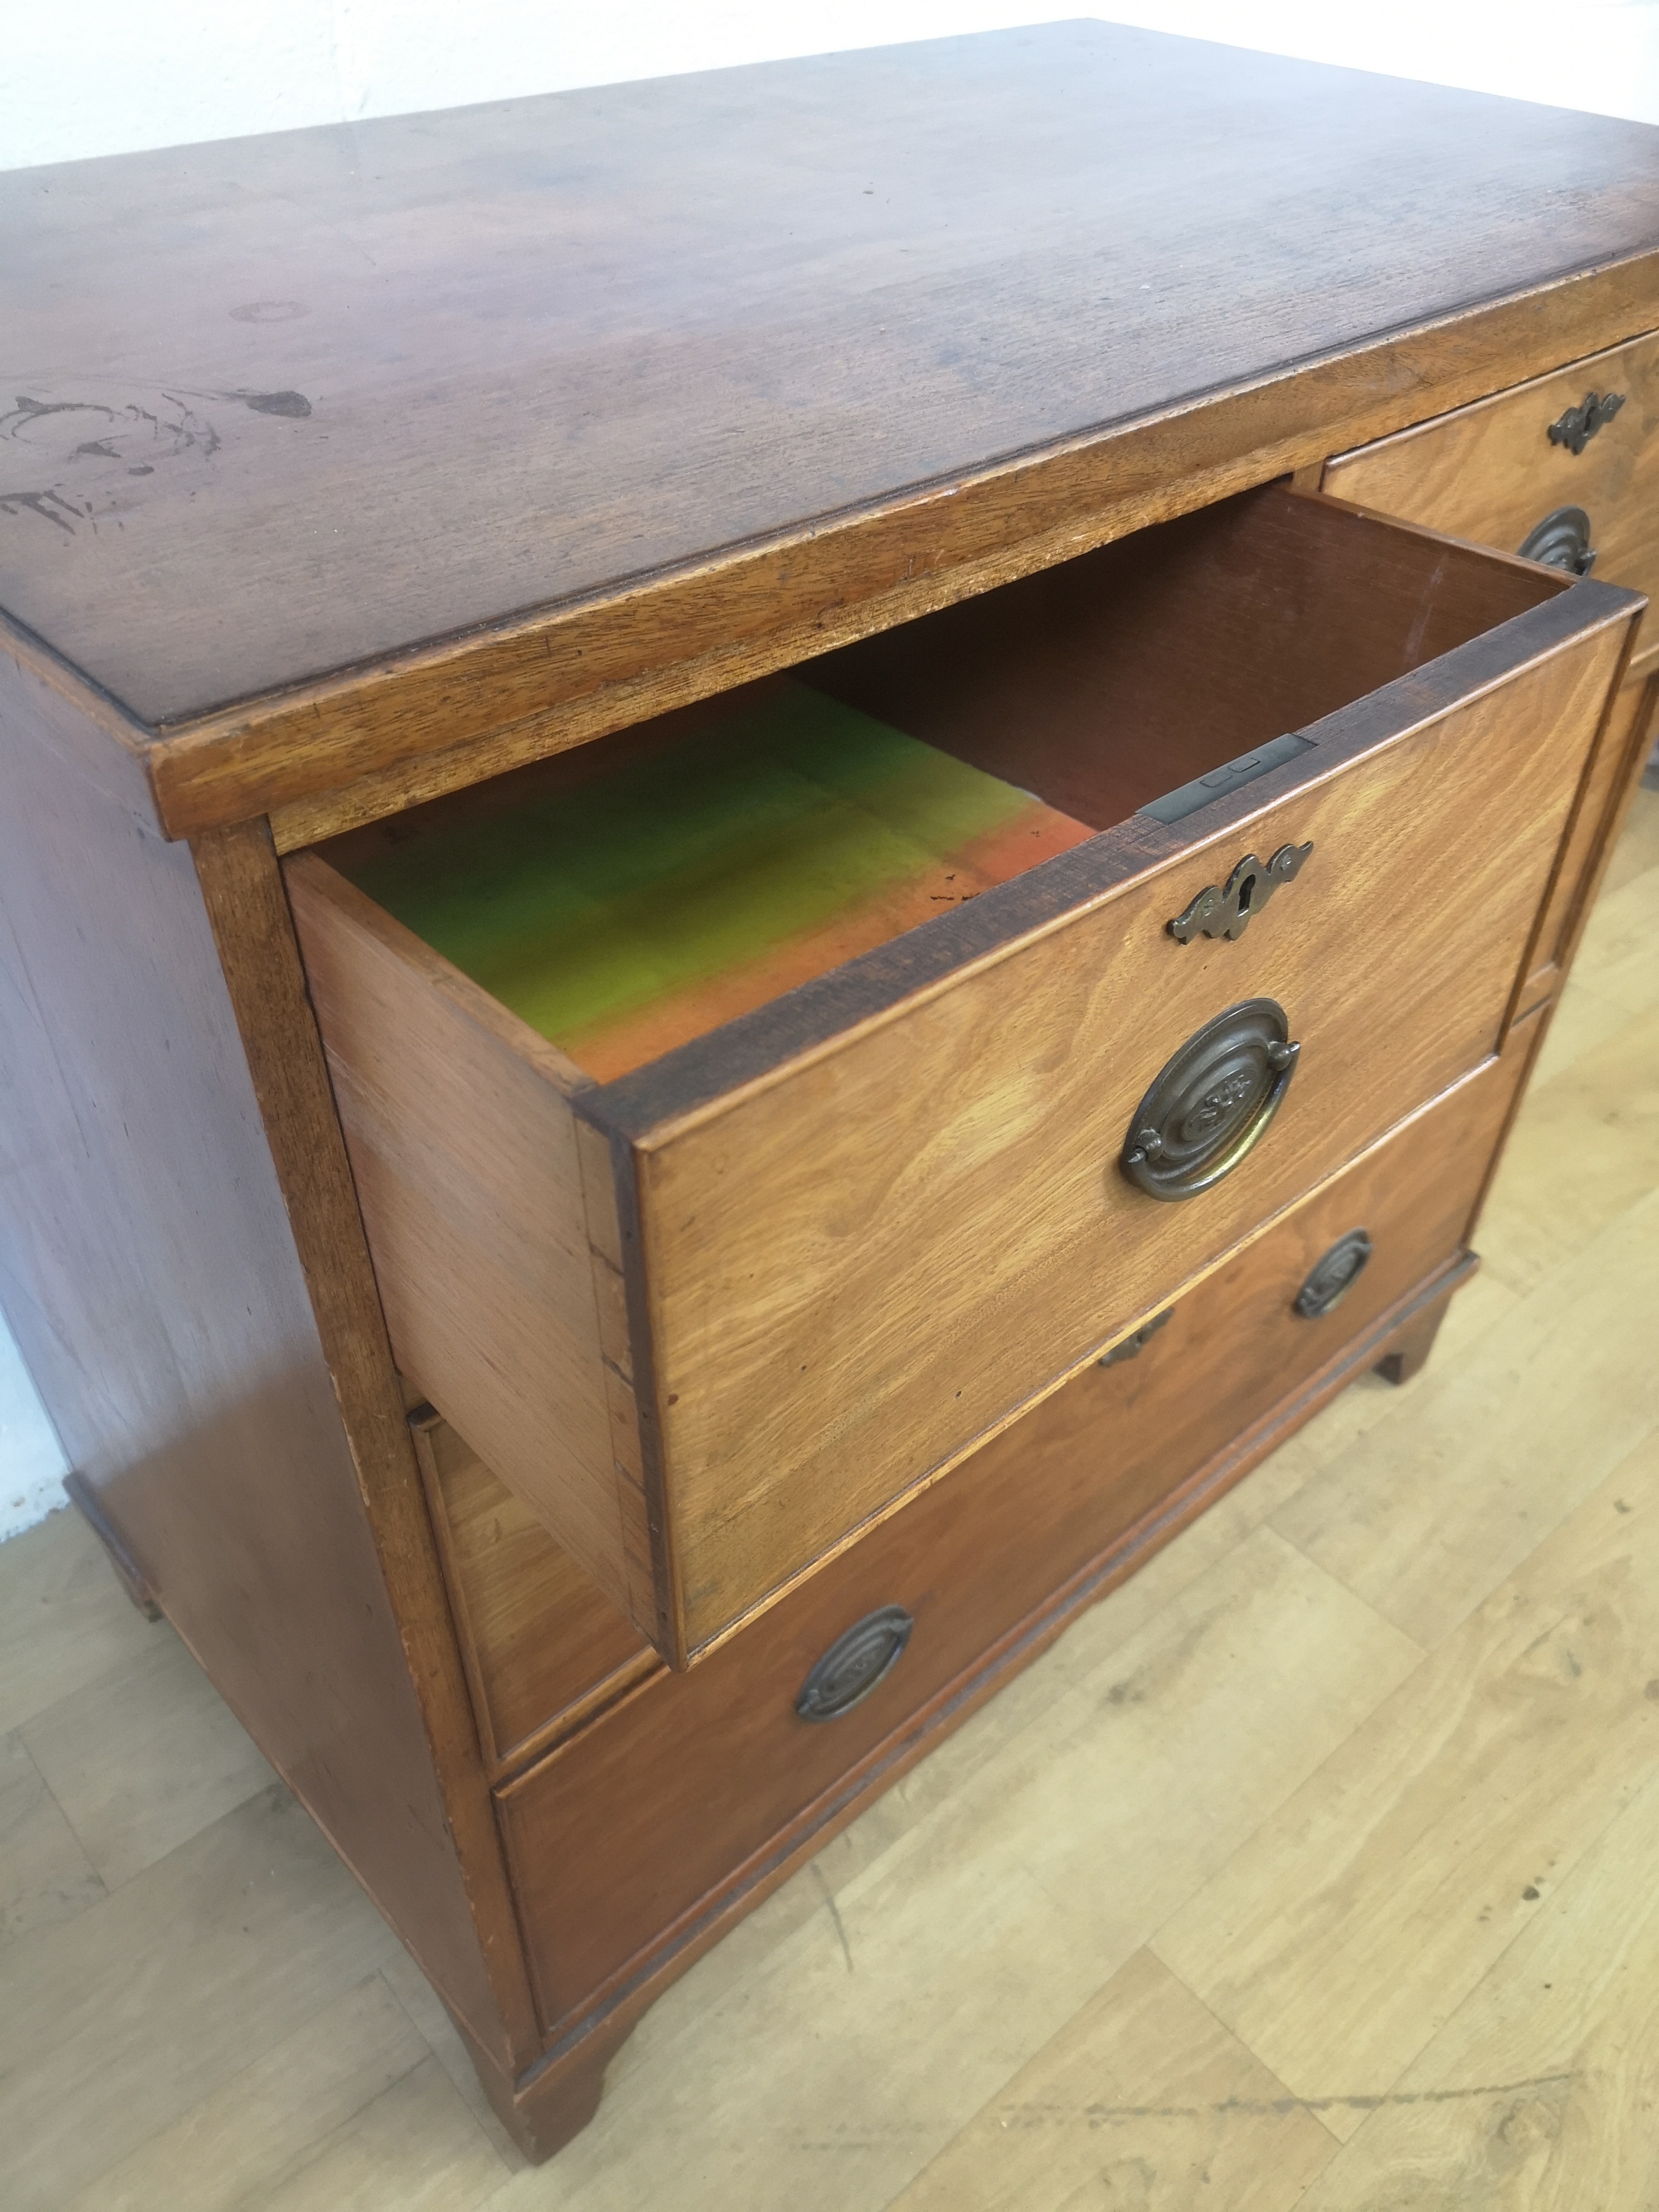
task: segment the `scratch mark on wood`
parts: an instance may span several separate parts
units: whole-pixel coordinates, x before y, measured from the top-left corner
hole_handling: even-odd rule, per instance
[[[854,1972],[854,1964],[848,1936],[832,1893],[817,1861],[809,1862],[811,1872],[819,1888],[839,1941],[848,1973]]]
[[[1035,2128],[1085,2121],[1092,2127],[1132,2119],[1200,2118],[1218,2115],[1286,2116],[1300,2112],[1313,2113],[1337,2110],[1370,2112],[1390,2106],[1428,2106],[1567,2087],[1577,2077],[1572,2071],[1564,2071],[1510,2082],[1414,2092],[1303,2098],[1289,2094],[1275,2099],[1231,2098],[1205,2105],[1016,2105],[1001,2109],[997,2116],[1001,2127]]]

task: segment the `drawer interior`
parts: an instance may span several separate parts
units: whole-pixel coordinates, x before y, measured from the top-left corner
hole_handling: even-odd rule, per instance
[[[1308,747],[1297,731],[1554,595],[1554,577],[1272,486],[1157,527],[696,708],[643,725],[332,842],[325,855],[357,887],[600,1081],[625,1073],[1142,811],[1170,823]]]

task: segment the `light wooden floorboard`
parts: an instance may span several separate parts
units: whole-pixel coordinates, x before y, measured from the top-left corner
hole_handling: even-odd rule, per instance
[[[1638,791],[1621,836],[1609,860],[1601,887],[1608,895],[1633,877],[1650,870],[1659,870],[1659,733],[1656,733],[1656,743],[1641,786]]]
[[[427,2045],[382,1978],[373,1973],[281,2039],[99,2178],[73,2200],[72,2212],[140,2212],[165,2203],[172,2212],[220,2212],[247,2202],[253,2192],[278,2190],[316,2160],[340,2129],[402,2079],[432,2060]]]
[[[1652,2124],[1659,2084],[1659,1780],[1656,1776],[1627,1807],[1424,2051],[1304,2202],[1304,2212],[1389,2212],[1404,2204],[1479,2208],[1483,2212],[1649,2212],[1659,2201],[1659,2134]]]
[[[1272,1525],[1425,1648],[1439,1644],[1659,1422],[1659,1360],[1627,1324],[1632,1312],[1659,1316],[1659,1190],[1627,1211],[1456,1360],[1424,1374],[1409,1412],[1373,1425],[1276,1512]]]
[[[588,2212],[655,2203],[669,2193],[689,2212],[773,2200],[811,2212],[887,2202],[1142,1944],[1177,1902],[1217,1867],[1419,1661],[1415,1647],[1265,1528],[1193,1583],[1146,1626],[1014,1734],[1001,1737],[994,1710],[977,1717],[1000,1738],[961,1788],[905,1832],[748,1977],[711,2004],[690,1980],[657,2008],[656,2042],[675,2062],[619,2075],[608,2130],[578,2140],[560,2159],[561,2203]],[[543,2203],[548,2179],[538,2173],[502,2200],[505,2206]],[[1177,1802],[1168,1790],[1172,1769],[1189,1784]]]
[[[1502,1164],[1479,1241],[1487,1270],[1522,1296],[1578,1255],[1659,1182],[1659,1011],[1658,1007],[1626,1018],[1620,1029],[1573,1060],[1529,1094]],[[1659,944],[1652,958],[1659,971]]]
[[[0,1548],[0,2192],[5,2212],[636,2212],[788,2205],[791,2212],[1652,2212],[1659,2204],[1659,793],[1641,793],[1477,1242],[1487,1265],[1455,1303],[1426,1374],[1402,1390],[1361,1381],[852,1826],[669,1992],[616,2058],[594,2125],[548,2168],[528,2170],[489,2112],[443,2008],[170,1636],[131,1610],[88,1531],[65,1513]]]
[[[1645,1690],[1656,1662],[1656,1594],[1659,1594],[1659,1438],[1640,1447],[1340,1748],[1158,1935],[1154,1950],[1298,2096],[1367,2100],[1382,2094],[1521,1930],[1534,1903],[1567,1874],[1650,1773],[1659,1743],[1659,1714]],[[1338,2124],[1357,2128],[1365,2106],[1346,2106]]]
[[[72,1512],[65,1510],[0,1546],[0,1732],[13,1731],[82,1687],[137,1661],[173,1637],[165,1624],[146,1622],[130,1603],[112,1604],[110,1565],[97,1540]]]
[[[1139,1951],[894,2201],[893,2212],[1082,2212],[1085,2207],[1131,2206],[1151,2212],[1207,2201],[1231,2212],[1284,2212],[1331,2160],[1332,2138],[1323,2127],[1148,1951]]]
[[[4,2145],[6,2212],[32,2212],[62,2204],[380,1966],[392,1941],[312,1824],[278,1787],[253,1797],[70,1921],[38,1927],[0,1951],[0,2145]]]
[[[38,1926],[69,1919],[106,1893],[103,1885],[18,1734],[0,1738],[0,1945]]]
[[[19,1736],[98,1875],[112,1890],[274,1781],[276,1778],[177,1638],[170,1634],[127,1667],[74,1692],[25,1725]]]

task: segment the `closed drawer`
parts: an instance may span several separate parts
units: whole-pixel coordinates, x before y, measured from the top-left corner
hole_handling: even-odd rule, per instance
[[[826,1820],[934,1714],[962,1697],[965,1678],[992,1653],[1025,1648],[1055,1607],[1143,1556],[1182,1491],[1225,1480],[1316,1397],[1321,1376],[1437,1283],[1462,1255],[1471,1212],[1526,1057],[1522,1039],[1182,1299],[1135,1358],[1088,1369],[686,1675],[661,1672],[498,1794],[501,1826],[546,2027],[593,2002],[639,1953],[697,1917]],[[861,1702],[827,1723],[803,1720],[795,1703],[823,1654],[858,1624],[896,1607],[912,1624],[903,1654]],[[1363,1230],[1372,1255],[1339,1304],[1316,1319],[1297,1313],[1297,1297],[1331,1248]]]
[[[411,1427],[483,1751],[493,1779],[516,1770],[646,1676],[663,1664],[617,1609],[514,1494],[505,1488],[456,1431],[428,1406],[410,1413]]]
[[[398,1363],[673,1664],[695,1657],[1490,1053],[1498,1043],[1584,761],[1640,601],[1275,488],[1184,519],[808,666],[812,690],[1035,806],[1040,864],[953,904],[915,926],[602,1083],[462,968],[491,918],[453,900],[422,937],[401,922],[464,847],[480,908],[526,835],[532,781],[427,810],[378,845],[368,834],[288,863],[292,900]],[[583,775],[674,777],[673,731],[585,748]],[[757,957],[714,980],[720,1011],[781,970]],[[1175,1166],[1232,1168],[1173,1204]],[[1197,928],[1194,903],[1231,884],[1236,912]],[[1312,848],[1293,882],[1239,866]],[[1156,1102],[1153,1085],[1204,1031]]]
[[[1516,552],[1529,543],[1549,561],[1571,564],[1588,544],[1596,577],[1650,593],[1659,582],[1659,331],[1642,337],[1326,463],[1322,488],[1349,501],[1456,536]],[[1534,1004],[1554,990],[1595,886],[1595,861],[1613,838],[1650,736],[1655,700],[1638,684],[1626,690],[1589,766],[1537,943],[1524,1001]],[[1650,624],[1636,640],[1635,670],[1651,669],[1655,639]]]
[[[1570,364],[1566,368],[1327,462],[1322,488],[1350,501],[1464,538],[1518,552],[1532,539],[1539,556],[1565,565],[1580,558],[1583,532],[1573,513],[1584,515],[1595,576],[1650,594],[1659,584],[1659,331]],[[1594,419],[1584,417],[1588,402],[1599,402]],[[1617,410],[1599,419],[1611,399]]]

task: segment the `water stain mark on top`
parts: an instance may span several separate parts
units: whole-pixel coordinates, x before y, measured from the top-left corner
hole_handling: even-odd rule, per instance
[[[312,412],[311,404],[305,396],[295,391],[286,390],[272,392],[255,392],[242,391],[216,395],[224,398],[239,400],[254,412],[296,419],[308,417]]]
[[[224,442],[213,420],[195,403],[208,400],[241,406],[255,415],[297,421],[311,417],[312,402],[296,390],[196,390],[181,386],[145,395],[153,405],[134,398],[112,403],[16,394],[9,409],[0,410],[0,436],[33,453],[33,481],[14,489],[0,484],[0,514],[31,514],[72,537],[82,524],[97,532],[99,517],[119,516],[132,507],[133,492],[112,482],[112,463],[123,479],[142,479],[156,474],[157,467],[191,456],[198,462],[210,460]]]
[[[310,400],[303,393],[289,389],[270,392],[239,388],[229,390],[195,390],[180,386],[180,392],[194,398],[211,399],[228,404],[239,404],[258,414],[297,419],[309,418],[313,411]]]
[[[245,395],[193,394],[161,391],[154,408],[135,400],[118,405],[82,400],[44,400],[27,394],[16,394],[11,409],[0,413],[0,435],[36,449],[54,447],[59,459],[132,459],[135,446],[150,455],[171,456],[191,451],[210,456],[222,444],[217,430],[189,404],[191,397],[241,397]],[[100,417],[104,427],[100,435],[87,439],[70,431],[74,442],[66,449],[59,443],[53,417],[88,415]],[[299,398],[295,395],[258,395],[252,398]]]
[[[252,301],[230,308],[228,312],[232,319],[252,324],[277,323],[300,319],[309,313],[307,304],[296,300]]]
[[[100,414],[112,421],[116,419],[116,410],[94,403],[59,401],[46,402],[35,399],[27,395],[16,395],[13,410],[0,417],[0,427],[15,423],[22,423],[64,413],[89,412]],[[7,434],[16,435],[16,428],[11,428]]]
[[[90,520],[89,511],[66,500],[54,489],[0,492],[0,514],[15,514],[23,511],[33,513],[72,536],[77,521]]]

